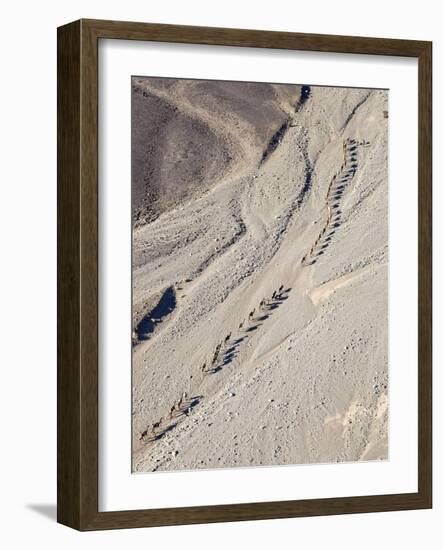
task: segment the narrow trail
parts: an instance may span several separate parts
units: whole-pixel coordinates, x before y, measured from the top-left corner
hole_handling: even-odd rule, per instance
[[[372,91],[369,91],[355,106],[350,113],[346,119],[344,123],[340,129],[340,134],[341,136],[351,121],[354,117],[361,106],[368,100],[372,93]]]

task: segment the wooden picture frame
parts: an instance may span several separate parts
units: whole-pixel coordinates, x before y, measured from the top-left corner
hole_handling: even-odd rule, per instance
[[[58,28],[58,522],[80,530],[92,530],[280,518],[428,508],[432,507],[432,377],[431,368],[432,346],[432,107],[432,43],[423,41],[321,35],[92,20],[80,20]],[[418,441],[418,492],[413,493],[192,507],[108,512],[98,512],[98,188],[98,43],[100,39],[115,39],[311,51],[410,57],[418,58],[419,114],[418,126],[419,142],[418,182],[419,186],[419,266]]]

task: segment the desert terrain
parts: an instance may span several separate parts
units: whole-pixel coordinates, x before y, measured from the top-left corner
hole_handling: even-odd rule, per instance
[[[388,459],[388,91],[297,85],[215,82],[136,77],[132,79],[133,317],[133,471],[142,472],[379,460]]]

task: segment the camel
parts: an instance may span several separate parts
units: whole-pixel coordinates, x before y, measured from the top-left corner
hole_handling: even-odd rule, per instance
[[[142,432],[141,433],[139,439],[139,440],[143,440],[148,434],[150,430],[148,427],[147,429]]]
[[[155,438],[157,434],[156,433],[157,431],[160,427],[163,421],[163,417],[161,417],[160,420],[152,424],[151,429],[152,437]]]
[[[179,397],[181,398],[178,401],[177,406],[177,410],[180,410],[183,403],[183,397]]]
[[[212,364],[214,364],[218,357],[221,346],[219,343],[215,349],[214,356],[213,354]]]

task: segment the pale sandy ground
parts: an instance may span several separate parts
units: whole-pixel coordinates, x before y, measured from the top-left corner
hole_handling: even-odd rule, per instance
[[[178,91],[156,90],[221,133],[232,149],[239,148],[233,162],[205,192],[160,215],[154,222],[135,228],[133,293],[135,323],[145,315],[145,327],[151,324],[150,312],[167,290],[164,318],[133,347],[133,470],[142,471],[375,460],[388,459],[388,195],[387,164],[388,146],[387,91],[312,87],[310,97],[296,113],[290,103],[281,100],[281,108],[290,118],[290,126],[274,151],[261,166],[262,148],[226,115],[218,126],[197,102],[183,102]],[[283,284],[282,296],[259,309],[261,299],[268,299]],[[211,364],[215,347],[230,334],[215,363]],[[343,145],[349,139],[370,144],[348,145],[346,160]],[[254,309],[253,318],[238,329]]]

